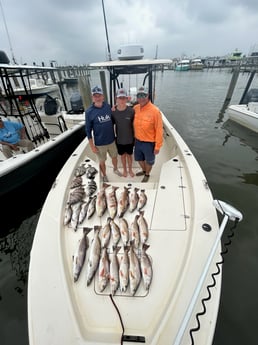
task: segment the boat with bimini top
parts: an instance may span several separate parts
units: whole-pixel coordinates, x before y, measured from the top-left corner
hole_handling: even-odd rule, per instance
[[[221,260],[221,249],[220,240],[228,219],[241,220],[242,214],[222,201],[214,200],[208,183],[193,153],[167,118],[161,113],[163,125],[163,144],[147,182],[142,182],[142,177],[120,176],[114,173],[110,158],[106,163],[109,182],[104,184],[96,157],[92,151],[87,138],[78,146],[62,168],[44,203],[36,230],[31,252],[28,283],[28,320],[30,345],[50,345],[140,344],[187,344],[193,339],[196,344],[207,345],[212,343],[219,305],[222,274],[217,265]],[[103,88],[110,84],[107,101],[114,105],[117,87],[129,89],[133,75],[137,75],[138,86],[148,87],[150,100],[154,101],[154,76],[157,68],[172,61],[164,59],[139,59],[135,60],[114,60],[90,64],[93,69],[106,70],[107,81]],[[223,212],[223,222],[219,225],[217,210]],[[135,173],[140,170],[135,160],[132,167]],[[47,248],[47,255],[42,255],[42,248]],[[127,74],[130,82],[126,85]]]

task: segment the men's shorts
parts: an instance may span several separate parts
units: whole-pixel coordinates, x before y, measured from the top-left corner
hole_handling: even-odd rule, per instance
[[[130,155],[132,155],[134,146],[133,142],[132,144],[123,145],[119,144],[117,144],[117,148],[119,156],[120,155],[122,155],[126,153]]]
[[[147,142],[136,140],[135,141],[135,146],[134,155],[135,161],[145,161],[150,165],[154,165],[155,161],[155,155],[154,153],[155,143],[151,142]]]
[[[98,158],[99,162],[101,162],[106,161],[107,157],[107,152],[111,158],[117,157],[118,153],[117,151],[117,147],[115,141],[111,143],[111,144],[99,146],[95,146],[98,148],[98,152],[96,154]]]

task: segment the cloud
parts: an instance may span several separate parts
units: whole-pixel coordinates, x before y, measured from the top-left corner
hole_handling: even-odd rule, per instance
[[[257,43],[258,2],[254,0],[218,0],[214,2],[209,2],[202,0],[184,0],[180,1],[172,0],[105,0],[105,9],[109,40],[112,58],[116,58],[116,52],[121,44],[130,43],[140,43],[145,47],[145,57],[154,57],[158,46],[158,57],[167,58],[179,57],[184,54],[188,56],[215,56],[229,54],[236,48],[247,55],[251,46]],[[14,54],[18,61],[30,63],[34,61],[40,64],[43,60],[47,65],[52,60],[56,60],[60,64],[83,64],[107,59],[107,44],[102,7],[102,1],[80,0],[73,2],[69,0],[47,0],[40,2],[33,0],[24,0],[20,3],[15,0],[1,0]],[[0,20],[1,50],[5,50],[10,57],[10,46],[3,21]]]

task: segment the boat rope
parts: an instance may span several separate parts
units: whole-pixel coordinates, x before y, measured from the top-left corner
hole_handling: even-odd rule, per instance
[[[120,343],[122,345],[123,343],[124,329],[125,331],[122,318],[119,310],[114,300],[112,295],[111,294],[109,295],[112,302],[116,310],[119,317],[122,329],[122,331]]]
[[[197,326],[189,331],[191,339],[191,345],[194,345],[194,342],[193,333],[199,331],[201,327],[201,324],[199,318],[206,313],[206,307],[205,303],[209,300],[211,299],[211,289],[216,286],[216,279],[215,277],[221,273],[221,267],[224,262],[224,257],[228,252],[228,246],[232,243],[231,239],[234,235],[234,230],[236,227],[239,221],[240,220],[236,218],[233,225],[229,230],[230,231],[228,235],[227,234],[228,241],[224,243],[223,244],[224,249],[220,253],[222,260],[216,263],[217,271],[212,273],[211,275],[212,279],[212,283],[207,286],[206,288],[208,292],[208,296],[202,299],[201,303],[204,309],[196,314]]]

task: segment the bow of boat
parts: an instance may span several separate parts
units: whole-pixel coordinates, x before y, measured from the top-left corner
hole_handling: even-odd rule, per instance
[[[30,345],[79,344],[118,344],[122,338],[125,345],[131,342],[153,344],[175,344],[178,338],[178,333],[182,332],[179,344],[188,344],[190,339],[189,330],[197,326],[196,314],[203,310],[202,299],[207,296],[207,286],[212,283],[211,273],[217,270],[215,263],[220,260],[220,243],[216,247],[215,254],[188,320],[185,329],[183,324],[206,264],[219,232],[218,220],[211,192],[204,175],[193,154],[177,132],[163,115],[164,133],[164,143],[151,174],[150,180],[146,183],[141,182],[141,177],[120,177],[114,174],[111,162],[107,164],[109,184],[116,187],[117,199],[124,188],[144,190],[147,197],[147,202],[143,209],[149,232],[147,253],[150,259],[153,272],[150,288],[146,291],[142,280],[135,294],[131,294],[129,285],[125,293],[118,289],[111,298],[110,282],[101,293],[98,282],[98,269],[91,284],[87,286],[86,279],[90,248],[86,253],[86,258],[78,280],[74,283],[73,274],[73,257],[85,227],[103,226],[107,223],[108,211],[101,217],[94,215],[77,226],[75,231],[69,224],[64,226],[65,211],[71,191],[70,187],[76,170],[82,163],[100,169],[86,139],[78,146],[57,177],[43,207],[36,231],[31,253],[28,290],[28,312]],[[194,333],[196,344],[211,344],[215,327],[220,296],[221,275],[217,275],[215,287],[211,291],[212,296],[206,303],[206,311],[200,319],[201,325],[199,331]],[[139,211],[127,212],[123,215],[130,228]],[[99,172],[95,177],[98,192],[103,186]],[[117,255],[119,262],[123,255],[123,244],[121,238],[119,244],[121,248]],[[108,248],[109,256],[114,255],[111,243]],[[93,235],[92,230],[88,235],[90,246]],[[138,165],[134,162],[134,172],[139,171]],[[83,185],[89,182],[84,174]],[[140,259],[141,250],[136,252]],[[114,220],[119,223],[117,215]]]

